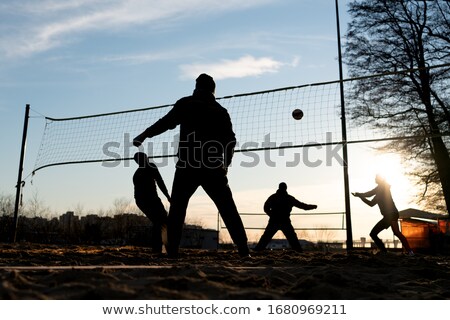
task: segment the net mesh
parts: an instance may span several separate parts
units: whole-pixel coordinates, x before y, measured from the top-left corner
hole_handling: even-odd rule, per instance
[[[288,148],[297,148],[313,145],[336,144],[407,139],[418,132],[427,133],[421,121],[417,131],[405,130],[410,120],[404,116],[403,108],[409,109],[412,101],[403,101],[396,96],[396,90],[391,90],[391,96],[386,96],[390,86],[389,77],[408,77],[407,71],[344,80],[345,96],[355,96],[355,92],[363,94],[357,99],[349,99],[346,106],[347,110],[371,110],[372,106],[371,101],[378,101],[378,108],[397,110],[397,114],[384,118],[373,117],[369,122],[362,123],[347,117],[346,124],[347,139],[343,142],[342,135],[340,80],[222,97],[216,100],[229,111],[238,142],[236,152]],[[61,119],[46,118],[46,124],[34,171],[50,166],[65,164],[108,161],[118,161],[130,159],[136,150],[132,144],[132,139],[167,113],[173,105],[161,106],[104,114]],[[178,128],[146,140],[143,146],[145,151],[153,158],[175,156],[177,152],[178,138]],[[305,116],[300,120],[296,120],[291,116],[294,109],[301,109]],[[440,75],[449,71],[449,64],[428,68],[440,68]],[[389,131],[382,122],[390,120]],[[446,127],[440,134],[449,135]],[[398,130],[391,122],[398,123]],[[350,105],[356,101],[361,105]],[[375,109],[370,112],[380,112]]]
[[[236,152],[291,147],[299,147],[310,144],[340,143],[341,137],[339,82],[318,85],[310,85],[218,98],[219,103],[228,110],[238,142]],[[132,145],[132,139],[167,113],[173,105],[165,105],[156,107],[107,114],[61,119],[46,118],[46,124],[34,171],[50,166],[73,163],[112,161],[130,159],[136,150]],[[144,149],[152,157],[166,157],[175,155],[178,141],[178,130],[174,129],[145,141]],[[305,116],[300,120],[295,120],[292,116],[293,109],[301,109]]]

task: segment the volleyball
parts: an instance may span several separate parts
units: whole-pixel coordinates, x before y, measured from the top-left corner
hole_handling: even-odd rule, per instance
[[[292,113],[292,117],[297,120],[298,120],[302,119],[303,115],[304,115],[302,110],[298,109],[294,109]]]

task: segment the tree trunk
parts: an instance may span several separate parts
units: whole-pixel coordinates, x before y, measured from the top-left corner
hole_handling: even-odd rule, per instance
[[[441,133],[435,118],[434,108],[431,99],[431,93],[429,73],[428,73],[427,69],[421,69],[420,73],[420,77],[422,89],[422,99],[425,106],[430,127],[430,131],[432,136],[431,140],[433,151],[432,152],[438,172],[447,209],[448,214],[450,211],[450,157],[446,146],[442,138]]]
[[[444,197],[447,209],[448,214],[450,211],[450,158],[446,147],[441,136],[437,137],[432,138],[433,149],[434,147],[435,160],[438,171]]]

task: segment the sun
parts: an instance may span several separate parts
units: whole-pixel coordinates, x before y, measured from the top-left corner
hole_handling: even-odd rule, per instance
[[[378,154],[374,156],[374,160],[373,177],[377,174],[382,175],[391,186],[391,189],[394,200],[399,207],[403,207],[410,204],[414,195],[414,189],[412,183],[407,175],[407,170],[403,164],[399,155],[392,153],[384,153],[382,154]]]
[[[391,190],[394,201],[400,210],[416,206],[414,199],[417,193],[415,189],[414,184],[408,176],[408,168],[402,163],[400,155],[393,153],[386,153],[376,152],[372,149],[364,148],[360,154],[351,162],[352,172],[352,191],[364,192],[372,189],[376,186],[375,177],[377,174],[382,175],[391,186]]]
[[[375,161],[374,172],[383,176],[390,184],[394,183],[396,184],[404,182],[405,178],[404,168],[402,166],[399,158],[394,154],[383,154],[375,156]]]

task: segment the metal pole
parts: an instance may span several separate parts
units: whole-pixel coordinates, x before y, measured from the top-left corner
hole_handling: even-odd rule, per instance
[[[17,229],[18,223],[18,217],[19,207],[22,190],[22,178],[23,166],[25,154],[28,125],[30,106],[28,103],[26,106],[24,124],[22,140],[21,152],[19,165],[18,178],[16,188],[16,194],[14,214],[14,219],[12,231],[12,243],[16,242]]]
[[[344,160],[343,169],[344,181],[345,201],[346,223],[347,239],[346,244],[347,250],[353,250],[353,241],[351,219],[350,196],[349,186],[348,167],[347,135],[346,128],[345,100],[344,95],[344,83],[343,79],[342,56],[341,47],[340,32],[339,9],[338,0],[335,0],[336,15],[337,33],[338,51],[339,71],[340,87],[341,109],[342,143],[343,141],[343,162]]]
[[[220,212],[218,212],[217,215],[217,236],[216,249],[219,250],[220,246],[219,240],[220,234]]]

